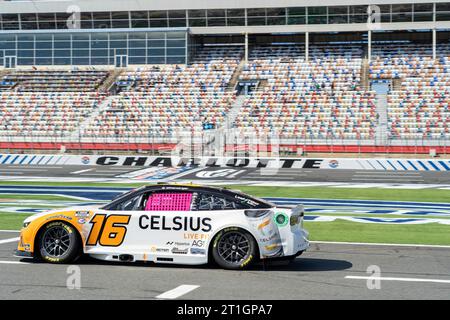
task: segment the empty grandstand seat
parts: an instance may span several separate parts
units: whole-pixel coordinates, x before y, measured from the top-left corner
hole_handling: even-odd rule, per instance
[[[242,56],[242,48],[236,47],[206,47],[197,52],[191,63],[187,65],[171,65],[140,67],[122,74],[117,81],[121,83],[133,83],[124,87],[122,92],[111,100],[107,108],[96,117],[84,131],[84,136],[117,137],[124,137],[130,134],[141,137],[160,136],[168,137],[202,131],[205,124],[211,124],[216,128],[221,126],[235,98],[235,91],[227,86],[235,73]]]
[[[418,44],[403,44],[399,45],[385,45],[374,50],[375,58],[370,67],[370,78],[375,79],[398,79],[400,86],[391,91],[388,95],[388,104],[387,108],[389,136],[390,139],[418,139],[422,140],[447,138],[449,132],[450,114],[449,110],[450,76],[449,44],[439,44],[436,51],[437,55],[436,61],[432,57],[432,50],[430,46],[426,47]]]
[[[299,46],[286,46],[258,47],[250,53],[250,60],[244,67],[239,79],[259,81],[259,88],[247,98],[242,109],[235,122],[235,127],[244,135],[256,134],[261,135],[278,134],[281,138],[308,139],[373,139],[376,116],[374,101],[374,93],[365,91],[359,87],[361,80],[362,50],[359,46],[337,47],[322,45],[310,47],[310,61],[305,60],[304,52]]]

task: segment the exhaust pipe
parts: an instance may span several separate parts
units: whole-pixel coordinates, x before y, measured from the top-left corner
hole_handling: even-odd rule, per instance
[[[119,255],[119,261],[124,262],[130,262],[134,261],[134,256],[127,254],[121,254],[123,255]]]

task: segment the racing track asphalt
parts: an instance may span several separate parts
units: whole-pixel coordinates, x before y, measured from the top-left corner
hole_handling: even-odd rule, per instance
[[[68,275],[68,265],[53,265],[31,262],[13,257],[12,253],[18,243],[14,239],[18,233],[0,232],[0,299],[152,299],[181,285],[200,286],[179,298],[186,299],[401,299],[450,299],[450,248],[443,248],[325,244],[313,244],[309,251],[289,265],[279,263],[267,266],[259,265],[248,271],[228,271],[208,266],[193,267],[146,264],[110,264],[88,258],[76,262],[81,271],[81,289],[68,289],[66,284]],[[445,184],[450,183],[450,173],[438,172],[392,172],[340,170],[294,170],[284,169],[276,176],[261,176],[257,169],[245,169],[232,179],[214,176],[214,180],[293,181],[352,182],[423,183]],[[109,178],[142,168],[78,166],[53,167],[39,166],[12,166],[0,165],[0,176],[17,177],[40,177]],[[390,279],[381,281],[381,289],[369,290],[365,279],[354,279],[346,277],[368,277],[367,268],[375,264],[381,268],[381,277]],[[196,174],[190,173],[182,178],[199,180]],[[219,169],[210,168],[205,171],[214,171]]]
[[[18,233],[0,232],[0,299],[153,299],[163,293],[183,285],[191,285],[199,287],[178,298],[183,299],[226,299],[232,300],[255,299],[450,299],[450,248],[352,245],[344,244],[312,244],[310,250],[289,265],[279,262],[266,266],[258,265],[247,271],[228,271],[209,266],[174,266],[149,264],[118,264],[106,263],[89,258],[83,258],[77,262],[81,272],[81,289],[67,289],[68,265],[53,265],[23,260],[13,257],[12,253],[18,242],[9,242],[1,244],[2,240],[17,237]],[[372,265],[380,266],[382,279],[387,277],[391,280],[381,280],[381,289],[368,289],[367,280],[346,278],[347,277],[368,277],[367,268]],[[435,279],[443,282],[428,282]],[[409,281],[397,281],[401,279]]]
[[[269,181],[300,182],[304,181],[317,182],[344,182],[363,183],[367,182],[374,183],[387,183],[450,184],[450,172],[418,171],[382,171],[364,170],[300,169],[280,169],[273,175],[269,175],[267,172],[261,173],[261,169],[251,168],[205,168],[200,171],[192,172],[188,172],[179,178],[185,180],[201,180],[205,182],[213,180],[230,181],[230,182],[241,181],[249,181],[264,182]],[[90,166],[86,165],[74,166],[69,165],[65,166],[47,166],[29,165],[25,166],[1,164],[0,167],[0,176],[6,176],[10,178],[18,177],[75,178],[89,178],[114,179],[118,176],[146,168],[147,167],[105,166]],[[228,173],[223,175],[213,173],[223,169],[228,169]]]

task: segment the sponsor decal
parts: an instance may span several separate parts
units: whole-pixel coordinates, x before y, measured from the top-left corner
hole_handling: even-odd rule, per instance
[[[277,226],[282,227],[286,226],[287,225],[289,220],[288,216],[284,213],[282,212],[278,212],[280,213],[276,213],[274,217],[274,220]]]
[[[197,177],[201,178],[210,179],[222,177],[226,177],[238,171],[234,169],[220,169],[222,170],[210,171],[201,171],[197,173],[196,174]]]
[[[139,219],[139,227],[144,230],[155,230],[178,231],[200,231],[207,232],[211,231],[212,227],[210,223],[212,218],[190,217],[183,217],[179,216],[169,217],[157,215],[153,215],[150,217],[147,215],[142,215]]]
[[[48,256],[44,256],[43,258],[48,261],[51,262],[58,262],[61,260],[58,258],[53,258]]]
[[[90,216],[90,212],[88,211],[77,211],[76,213],[75,211],[75,216],[81,218],[86,218]]]
[[[79,220],[78,218],[78,223],[80,224],[84,224],[88,221],[84,218],[80,218]]]
[[[161,190],[175,190],[179,191],[180,190],[185,191],[189,190],[189,188],[184,186],[174,186],[168,185],[170,186],[163,186],[162,185]]]
[[[269,251],[276,249],[281,245],[279,244],[270,244],[272,245],[268,245],[264,246],[265,249]]]
[[[191,246],[194,247],[202,247],[204,246],[206,242],[202,240],[195,240],[193,241]]]
[[[90,163],[90,157],[88,156],[83,156],[81,160],[83,164],[87,165],[88,164]]]
[[[46,221],[54,219],[61,219],[72,220],[72,217],[66,216],[61,214],[59,215],[53,216],[46,218]]]
[[[330,168],[334,168],[332,169],[338,168],[339,164],[340,163],[336,160],[330,160],[328,164]]]
[[[188,246],[192,245],[188,242],[176,242],[170,241],[166,243],[166,245],[173,246],[173,245],[178,246]]]
[[[156,253],[166,253],[170,252],[170,249],[166,248],[161,248],[154,246],[153,245],[150,249],[151,252]]]
[[[246,265],[252,261],[253,257],[251,254],[241,265],[241,267],[245,267]]]
[[[194,254],[204,255],[206,254],[206,250],[205,249],[197,248],[191,248],[190,251],[190,253],[196,255]]]
[[[270,219],[266,219],[266,220],[259,224],[257,228],[259,230],[263,229],[265,227],[270,224]]]
[[[174,254],[187,254],[189,250],[189,248],[184,249],[180,249],[176,247],[174,248],[170,251]]]
[[[274,240],[279,238],[279,236],[277,234],[273,234],[268,237],[260,237],[259,240],[263,243],[271,242],[274,241]]]
[[[235,195],[235,199],[236,199],[253,207],[258,206],[258,203],[254,201],[251,199],[244,197],[243,197],[239,195]]]
[[[276,244],[281,243],[281,238],[275,217],[280,216],[280,213],[275,214],[270,210],[266,210],[266,213],[253,217],[248,217],[249,222],[256,232],[256,237],[258,242],[262,244],[261,249],[261,258],[271,257],[275,257],[283,255],[283,247]],[[280,217],[286,218],[286,221],[288,221],[287,217],[282,216]]]
[[[162,179],[181,173],[191,170],[193,168],[187,167],[152,167],[120,175],[117,177],[124,178],[138,179],[153,180],[158,180]]]
[[[196,233],[185,233],[184,235],[184,239],[193,240],[206,240],[210,237],[209,236],[208,234]]]

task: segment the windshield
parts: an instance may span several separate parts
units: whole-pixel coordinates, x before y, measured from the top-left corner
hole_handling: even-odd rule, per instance
[[[136,192],[145,188],[145,186],[141,186],[141,187],[129,190],[129,191],[123,193],[118,195],[111,200],[111,202],[106,205],[102,207],[100,208],[103,209],[104,209],[110,205],[111,203],[116,201],[122,198],[124,198],[131,194],[132,193]]]

